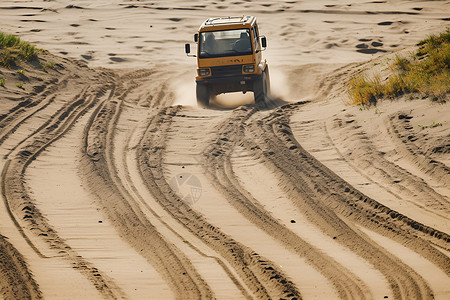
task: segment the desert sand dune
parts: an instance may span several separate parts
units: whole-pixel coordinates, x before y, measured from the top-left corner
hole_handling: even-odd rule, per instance
[[[17,68],[0,67],[0,78],[7,78],[0,90],[0,163],[1,171],[0,232],[0,299],[382,299],[448,299],[450,295],[450,103],[438,103],[412,95],[368,107],[348,105],[347,84],[354,74],[383,74],[396,56],[414,52],[416,42],[450,25],[450,1],[239,1],[124,1],[6,0],[0,2],[0,27],[3,32],[15,34],[49,52],[40,54],[38,63],[23,63]],[[195,60],[185,56],[183,44],[191,41],[199,25],[209,16],[255,15],[270,47],[263,53],[270,65],[274,101],[266,106],[253,104],[252,93],[219,96],[207,110],[195,106]],[[427,126],[438,121],[441,126]]]

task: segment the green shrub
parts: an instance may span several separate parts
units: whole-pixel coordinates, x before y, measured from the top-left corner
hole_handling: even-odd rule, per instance
[[[398,96],[404,94],[408,89],[405,82],[404,78],[402,76],[394,75],[388,79],[388,81],[382,86],[381,91],[382,89],[382,95],[393,96]]]
[[[431,51],[438,48],[443,44],[450,44],[450,28],[443,32],[438,35],[432,35],[425,39],[421,41],[417,44],[421,48],[417,51],[416,55],[420,57],[421,56],[423,56],[427,54]]]
[[[410,70],[411,66],[411,62],[406,58],[401,58],[403,57],[396,56],[396,59],[394,63],[391,67],[391,69],[401,71],[406,71]]]
[[[369,81],[362,77],[356,77],[351,80],[350,85],[350,96],[355,104],[365,104],[374,102],[381,93],[381,82],[379,77],[377,77],[373,80]]]
[[[444,96],[450,92],[450,28],[438,35],[432,35],[426,39],[418,43],[419,48],[415,54],[408,58],[401,58],[397,56],[394,62],[389,68],[394,72],[382,84],[378,75],[373,80],[368,80],[364,78],[355,78],[350,83],[349,92],[352,102],[356,104],[363,104],[374,103],[378,99],[385,97],[393,97],[406,93],[419,92],[427,96],[431,96],[435,99],[440,99],[444,101]]]
[[[17,59],[17,54],[9,49],[5,49],[3,52],[0,48],[0,65],[3,66],[8,67],[8,68],[15,64],[15,62]]]
[[[20,38],[14,35],[10,34],[6,34],[2,32],[0,32],[0,48],[16,47],[17,46],[21,43]]]
[[[0,31],[0,66],[10,67],[16,64],[17,60],[21,59],[27,61],[29,61],[37,57],[37,55],[43,51],[42,49],[38,49],[33,45],[27,42],[21,41],[20,37],[10,34],[6,34]]]

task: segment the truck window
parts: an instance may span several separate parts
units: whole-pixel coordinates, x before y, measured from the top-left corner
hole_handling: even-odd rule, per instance
[[[259,41],[259,35],[257,27],[255,26],[256,27],[252,27],[253,34],[254,38],[254,42],[255,48],[256,50],[260,50]]]
[[[236,29],[234,30],[228,30],[205,32],[200,32],[199,43],[199,58],[223,57],[226,56],[251,55],[253,51],[250,36],[250,29]]]

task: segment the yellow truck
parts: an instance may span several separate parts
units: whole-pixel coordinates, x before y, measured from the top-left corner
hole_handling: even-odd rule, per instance
[[[244,16],[242,17],[208,18],[200,27],[198,33],[194,33],[194,40],[197,45],[197,55],[191,55],[190,43],[185,45],[185,51],[188,56],[197,57],[196,95],[198,105],[207,107],[211,98],[223,93],[253,91],[255,103],[261,103],[267,100],[270,89],[269,69],[266,60],[262,58],[262,51],[266,49],[267,45],[266,37],[260,35],[255,16]]]

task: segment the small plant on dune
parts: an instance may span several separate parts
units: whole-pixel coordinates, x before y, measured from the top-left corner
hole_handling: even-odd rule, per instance
[[[409,90],[408,86],[407,86],[403,77],[398,75],[392,75],[384,85],[382,91],[383,94],[390,96],[398,96],[403,94]]]
[[[17,58],[17,55],[9,49],[6,49],[0,52],[0,65],[5,67],[9,68],[13,65],[14,65]]]
[[[17,87],[22,89],[23,88],[23,84],[25,83],[21,82],[16,84]]]
[[[423,130],[427,128],[433,128],[438,126],[442,126],[442,123],[439,122],[437,123],[433,121],[432,120],[432,124],[430,125],[417,125]]]
[[[0,85],[1,87],[5,87],[5,85],[6,79],[4,78],[0,78]]]
[[[381,81],[379,77],[380,76],[376,76],[374,80],[367,80],[363,77],[356,77],[351,80],[350,85],[350,91],[349,89],[350,96],[355,104],[366,104],[375,102],[377,97],[381,91]]]
[[[411,66],[411,62],[406,58],[401,58],[403,57],[396,56],[395,62],[391,65],[391,69],[395,70],[406,71],[410,70]]]
[[[445,97],[450,91],[450,29],[438,35],[432,35],[426,39],[418,43],[419,48],[415,54],[408,58],[396,57],[395,62],[389,67],[394,73],[386,80],[381,82],[379,76],[375,76],[371,81],[361,77],[353,79],[350,83],[349,92],[351,100],[355,104],[366,104],[375,103],[377,99],[385,97],[393,97],[408,93],[412,93],[419,92],[426,96],[430,96],[435,100],[440,100],[444,101]]]
[[[376,114],[380,115],[384,112],[382,111],[377,108],[376,108],[374,112],[374,114]]]
[[[441,47],[441,45],[448,44],[446,45],[450,44],[450,28],[443,32],[438,35],[432,35],[425,39],[421,41],[417,44],[421,48],[417,51],[416,55],[420,57],[423,56],[428,55]]]
[[[45,50],[39,49],[27,42],[23,41],[18,37],[14,35],[0,32],[0,66],[8,67],[9,68],[17,63],[18,59],[19,60],[29,61],[37,57],[38,54]]]
[[[48,62],[50,63],[42,64],[41,65],[41,66],[44,72],[47,72],[47,68],[54,69],[56,64],[55,62]]]

